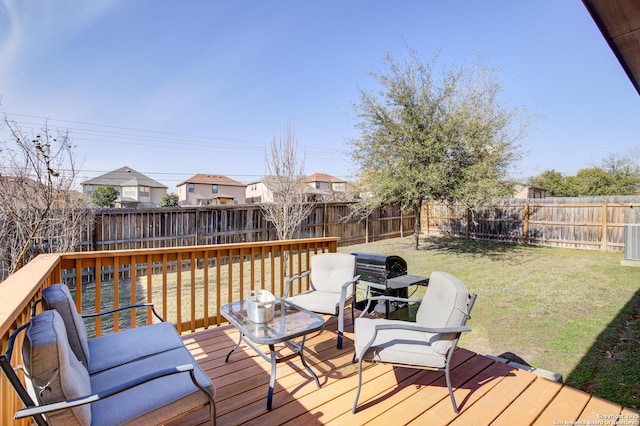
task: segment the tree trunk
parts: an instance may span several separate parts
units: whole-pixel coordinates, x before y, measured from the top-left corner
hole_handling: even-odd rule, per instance
[[[421,198],[413,203],[413,212],[415,217],[414,224],[414,228],[412,246],[417,251],[419,247],[419,241],[421,229],[421,218],[422,202],[422,198]]]

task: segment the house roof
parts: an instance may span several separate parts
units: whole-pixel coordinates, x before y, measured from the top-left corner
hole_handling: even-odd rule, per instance
[[[640,95],[640,3],[636,0],[582,0],[585,6],[626,73],[636,90]]]
[[[343,180],[325,173],[315,173],[306,177],[304,180],[305,183],[320,182],[342,183],[347,181]]]
[[[158,188],[168,188],[164,185],[127,166],[118,169],[81,183],[81,185],[100,185],[123,186],[144,186]]]
[[[228,186],[236,186],[245,187],[246,185],[242,183],[222,175],[202,174],[197,174],[179,184],[176,186],[181,186],[187,183],[202,184],[214,184]]]

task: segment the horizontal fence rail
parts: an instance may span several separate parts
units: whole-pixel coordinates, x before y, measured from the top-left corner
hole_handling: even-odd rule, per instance
[[[438,203],[429,203],[424,207],[421,220],[422,232],[428,235],[448,235],[471,238],[539,245],[606,251],[624,251],[624,225],[640,223],[640,197],[622,197],[608,198],[598,197],[596,198],[560,198],[528,200],[513,200],[493,204],[473,211],[461,205]]]
[[[0,284],[0,346],[4,354],[11,333],[29,320],[32,307],[41,296],[42,290],[53,283],[63,282],[67,284],[75,298],[77,310],[84,314],[103,311],[136,303],[153,303],[157,311],[181,333],[189,332],[218,325],[224,321],[219,308],[226,303],[246,299],[252,290],[265,289],[278,296],[282,295],[286,278],[309,268],[311,256],[318,253],[336,252],[339,238],[332,237],[294,240],[161,248],[40,255]],[[140,308],[132,312],[126,311],[85,321],[91,337],[145,324],[153,320],[150,308]],[[0,375],[0,424],[29,424],[29,421],[13,422],[13,415],[22,405],[4,375]],[[294,294],[308,290],[309,280],[305,279],[295,282],[292,290]],[[13,354],[12,365],[18,365],[22,362],[19,341]]]

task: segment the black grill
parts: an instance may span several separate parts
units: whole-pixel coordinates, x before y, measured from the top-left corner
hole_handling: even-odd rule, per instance
[[[384,285],[386,288],[388,279],[407,274],[407,265],[405,260],[399,256],[370,253],[355,252],[351,254],[356,255],[356,274],[361,275],[359,280]]]
[[[356,256],[356,274],[360,275],[360,283],[368,285],[367,297],[385,295],[404,298],[408,298],[408,287],[411,285],[424,285],[428,282],[428,278],[414,275],[407,275],[407,264],[405,260],[399,256],[370,253],[353,252],[352,254]],[[381,313],[379,310],[384,305],[384,313],[387,318],[391,312],[407,304],[393,303],[392,307],[388,302],[378,306],[375,310]],[[367,300],[355,301],[356,308],[362,310],[367,306]],[[374,309],[370,304],[369,310]]]

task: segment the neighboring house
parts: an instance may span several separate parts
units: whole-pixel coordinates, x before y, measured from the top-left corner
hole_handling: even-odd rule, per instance
[[[19,209],[32,207],[39,209],[48,207],[55,208],[63,208],[67,202],[74,201],[73,206],[76,207],[81,205],[82,194],[75,190],[64,190],[53,188],[49,188],[44,184],[27,177],[0,176],[0,190],[3,194],[3,200],[10,200],[13,207]],[[47,205],[47,197],[55,194],[55,198],[49,207]]]
[[[343,200],[347,199],[347,182],[327,174],[320,173],[316,173],[302,179],[305,186],[305,192],[307,200],[317,202]],[[246,188],[246,199],[247,203],[273,202],[273,194],[271,188],[275,186],[275,176],[267,176],[261,180],[249,183]]]
[[[121,168],[81,183],[83,190],[83,194],[87,200],[91,200],[91,194],[97,187],[104,186],[113,186],[118,195],[115,204],[116,207],[128,208],[147,207],[155,207],[159,206],[162,196],[167,193],[167,186],[164,185],[134,170],[126,166]]]
[[[245,204],[245,189],[246,185],[225,176],[205,174],[198,174],[177,185],[177,192],[180,206],[193,206],[214,205],[237,204]]]
[[[516,186],[514,198],[519,199],[537,199],[546,198],[546,190],[541,188],[533,187],[522,184],[517,184]]]
[[[347,189],[347,182],[343,180],[327,174],[321,173],[316,173],[305,178],[303,182],[310,187],[309,194],[312,194],[315,201],[343,201],[346,199]]]
[[[36,195],[39,193],[43,193],[44,191],[43,185],[30,178],[24,177],[0,176],[0,189],[3,193],[5,200],[11,200],[11,204],[17,209],[26,208],[32,206],[36,208],[42,208],[47,207],[44,205],[36,205],[43,201]]]
[[[273,193],[271,189],[274,185],[275,177],[273,176],[267,176],[263,178],[263,179],[249,183],[246,187],[245,191],[246,203],[259,203],[263,202],[267,203],[273,201]]]

